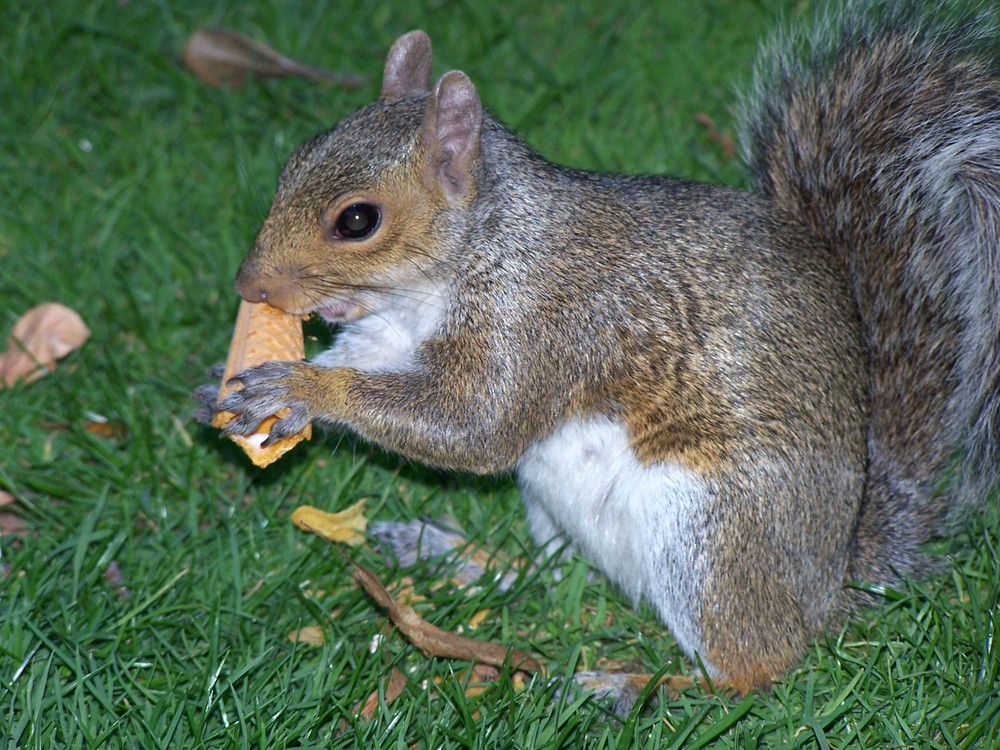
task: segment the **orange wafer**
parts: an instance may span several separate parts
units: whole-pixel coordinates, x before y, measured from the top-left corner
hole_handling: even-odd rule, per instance
[[[219,393],[219,401],[241,385],[227,386],[229,379],[247,369],[264,362],[275,361],[302,360],[304,356],[304,342],[300,318],[263,303],[250,303],[243,300],[240,305]],[[274,462],[301,441],[311,437],[311,424],[297,434],[281,439],[266,447],[262,446],[272,424],[286,414],[288,410],[282,410],[262,421],[253,434],[246,436],[234,435],[230,436],[246,453],[255,465],[264,467]],[[216,412],[211,424],[219,429],[235,417],[232,412]]]

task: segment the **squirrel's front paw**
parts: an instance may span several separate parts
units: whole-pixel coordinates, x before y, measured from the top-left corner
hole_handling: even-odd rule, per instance
[[[248,435],[254,433],[260,423],[268,417],[282,414],[271,427],[265,445],[300,432],[313,420],[314,414],[310,404],[309,369],[316,366],[301,362],[268,362],[244,371],[231,379],[229,383],[239,383],[242,387],[226,396],[217,406],[217,411],[227,411],[237,415],[221,429],[224,434]]]
[[[195,420],[203,424],[210,425],[216,410],[216,405],[220,389],[218,383],[224,372],[224,365],[218,364],[208,370],[207,376],[215,382],[202,385],[193,391],[191,397],[199,404],[194,413]]]

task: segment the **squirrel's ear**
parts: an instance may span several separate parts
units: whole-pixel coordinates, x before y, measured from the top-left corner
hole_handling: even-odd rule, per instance
[[[398,38],[392,46],[388,54],[384,70],[381,98],[391,99],[414,93],[424,93],[430,91],[432,58],[431,41],[427,34],[420,30],[414,30]]]
[[[422,145],[427,148],[430,155],[433,175],[449,198],[460,198],[469,188],[478,155],[483,112],[478,93],[467,75],[459,71],[453,71],[443,75],[429,96],[418,138]]]

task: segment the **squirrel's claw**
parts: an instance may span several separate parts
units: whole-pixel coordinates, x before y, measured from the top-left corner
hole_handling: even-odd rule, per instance
[[[200,423],[209,425],[216,411],[216,403],[218,399],[219,386],[215,384],[204,384],[193,391],[191,396],[199,405],[195,410],[193,414],[194,418]]]
[[[203,424],[210,425],[213,417],[217,410],[216,405],[219,395],[220,388],[218,384],[225,370],[225,364],[217,363],[208,369],[206,373],[207,377],[214,382],[208,383],[197,387],[191,394],[192,399],[199,403],[193,414],[196,421]]]
[[[271,425],[267,439],[262,444],[266,447],[279,440],[298,434],[308,426],[312,420],[310,413],[304,406],[299,405],[288,407],[290,411]]]
[[[243,386],[227,395],[215,408],[219,411],[228,411],[237,415],[221,429],[224,435],[251,435],[263,420],[284,410],[288,411],[271,426],[265,446],[279,439],[293,435],[302,430],[312,419],[311,412],[305,401],[303,391],[294,387],[298,379],[295,369],[300,363],[290,362],[269,362],[249,369],[233,377],[229,382]]]

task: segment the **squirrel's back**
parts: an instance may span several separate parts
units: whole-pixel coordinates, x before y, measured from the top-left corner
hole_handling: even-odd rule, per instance
[[[868,488],[857,532],[853,578],[891,584],[898,573],[922,568],[917,546],[938,530],[950,510],[982,496],[997,479],[1000,432],[1000,95],[997,10],[966,3],[924,3],[907,0],[850,1],[823,23],[816,23],[804,45],[782,37],[763,55],[746,111],[742,139],[756,189],[799,218],[832,249],[846,269],[861,317],[871,370]],[[957,447],[961,463],[957,476],[937,497],[941,475]]]

